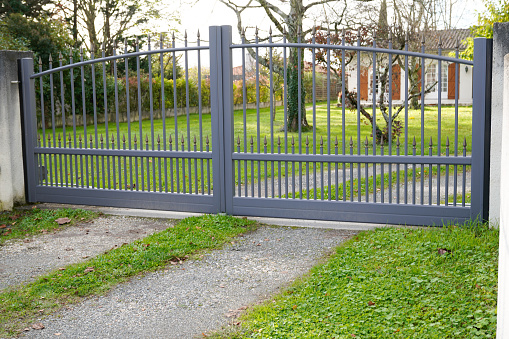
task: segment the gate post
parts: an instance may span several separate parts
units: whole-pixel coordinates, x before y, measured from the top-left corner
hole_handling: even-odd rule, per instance
[[[35,97],[35,91],[34,80],[29,78],[33,73],[34,67],[32,58],[22,58],[19,63],[21,87],[21,115],[23,130],[23,153],[25,168],[26,198],[27,202],[37,202],[35,189],[37,182],[38,164],[37,157],[34,152],[34,148],[37,147],[37,125]]]
[[[489,201],[490,145],[491,118],[492,64],[493,40],[484,38],[474,38],[473,93],[472,126],[472,150],[471,189],[471,219],[475,220],[484,221],[488,220]]]
[[[232,42],[232,30],[231,26],[209,26],[210,54],[211,120],[212,126],[213,173],[214,195],[217,199],[219,212],[233,214],[233,185],[234,179],[232,165],[233,137],[233,92],[232,55],[230,46]]]
[[[235,176],[233,167],[234,163],[232,157],[232,153],[234,149],[234,138],[233,83],[233,72],[232,51],[231,47],[232,43],[232,26],[221,26],[222,38],[222,68],[223,74],[222,78],[223,94],[223,117],[224,163],[225,175],[224,179],[225,211],[228,215],[233,215],[233,205],[234,187]]]

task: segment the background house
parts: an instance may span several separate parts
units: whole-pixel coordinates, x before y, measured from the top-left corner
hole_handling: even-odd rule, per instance
[[[435,60],[427,60],[424,66],[424,72],[426,88],[435,84],[431,91],[425,94],[425,104],[433,105],[438,103],[438,93],[441,92],[441,100],[442,104],[455,104],[456,68],[456,63],[441,62],[441,74],[439,74],[439,62]],[[461,42],[470,35],[470,29],[451,29],[426,32],[425,37],[426,53],[438,54],[439,37],[442,37],[442,55],[448,56],[450,52],[455,53],[456,42],[460,40],[460,51],[464,50],[465,46]],[[361,103],[366,104],[371,103],[373,91],[373,74],[371,53],[363,53],[361,57],[360,88],[360,93]],[[458,102],[462,105],[472,105],[472,66],[461,65],[459,68],[459,93]],[[392,99],[394,104],[401,104],[405,98],[405,69],[398,64],[394,64],[392,71]],[[347,68],[347,88],[351,91],[357,91],[358,84],[357,73],[357,65],[354,63]],[[419,69],[418,74],[418,89],[420,92],[421,75],[423,69]],[[376,84],[377,97],[379,97],[380,91],[378,80]],[[384,92],[385,100],[388,101],[388,87]],[[438,80],[441,76],[441,88],[438,88]],[[411,85],[409,80],[408,88],[410,89]]]

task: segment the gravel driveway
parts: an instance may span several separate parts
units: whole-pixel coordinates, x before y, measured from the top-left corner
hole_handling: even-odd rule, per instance
[[[263,226],[251,233],[237,239],[220,250],[211,251],[198,260],[189,260],[180,265],[169,267],[165,270],[152,273],[120,285],[104,297],[95,297],[52,316],[40,320],[46,327],[42,330],[32,330],[24,335],[32,338],[196,338],[231,322],[239,312],[253,303],[267,298],[306,272],[325,255],[357,232],[353,231]]]

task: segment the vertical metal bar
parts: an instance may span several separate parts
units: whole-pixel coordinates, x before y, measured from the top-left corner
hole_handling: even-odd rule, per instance
[[[255,189],[254,184],[255,172],[254,161],[251,161],[251,197],[254,197],[254,191]],[[251,153],[254,153],[254,145],[253,138],[252,135],[250,141]]]
[[[389,98],[388,107],[389,122],[388,131],[388,155],[392,157],[392,136],[393,138],[392,131],[392,103],[393,71],[393,64],[392,53],[389,52],[389,85],[388,94]],[[392,203],[392,164],[393,163],[389,162],[388,170],[389,174],[388,182],[389,198],[389,203]],[[392,39],[391,32],[389,32],[389,50],[392,50],[393,46],[392,45]]]
[[[286,154],[288,153],[287,124],[288,126],[287,113],[287,54],[287,49],[286,45],[283,48],[283,66],[284,70],[283,79],[283,95],[284,117],[284,153]],[[288,177],[289,179],[288,172],[288,162],[285,162],[285,193],[287,200],[289,196],[288,181],[289,183]],[[283,44],[286,44],[286,33],[286,29],[284,29],[283,36]]]
[[[246,108],[248,98],[247,97],[246,76],[246,72],[245,70],[246,66],[245,53],[245,48],[242,48],[242,84],[243,106],[243,135],[244,149],[244,153],[247,153],[247,110],[247,106]],[[244,161],[244,171],[245,175],[244,190],[244,196],[248,198],[248,178],[247,161]],[[242,43],[246,45],[245,33],[243,30],[242,35]],[[254,173],[252,170],[250,176],[254,177]]]
[[[302,60],[301,53],[301,48],[297,48],[298,57],[297,55],[298,63],[297,67],[298,77],[298,134],[299,150],[299,154],[302,154],[302,83],[301,64]],[[299,162],[299,189],[300,197],[302,200],[302,162]],[[297,43],[301,43],[301,33],[302,32],[298,31],[297,36]]]
[[[397,166],[396,173],[396,191],[397,197],[396,195],[397,204],[401,203],[400,202],[400,165],[399,163],[395,166]],[[398,135],[397,139],[396,148],[396,155],[399,156],[400,156],[400,140]]]
[[[313,151],[313,155],[317,154],[316,153],[316,149],[317,145],[316,140],[316,52],[314,48],[312,50],[312,77],[313,85],[312,89],[313,101],[313,141],[312,145]],[[314,201],[317,197],[317,190],[316,183],[317,179],[316,172],[316,163],[314,162],[312,163],[313,169]],[[313,46],[316,42],[316,32],[313,28],[312,42]],[[328,71],[329,71],[330,53],[328,49],[327,54]],[[330,31],[327,37],[327,42],[330,43]],[[327,109],[330,110],[330,107]],[[308,192],[309,194],[309,187]],[[330,115],[327,116],[330,117]]]
[[[37,147],[37,122],[36,109],[35,86],[35,81],[30,78],[34,71],[33,58],[24,58],[19,61],[20,68],[21,90],[21,103],[23,135],[24,162],[26,166],[26,173],[25,177],[27,190],[26,188],[27,195],[26,198],[28,202],[37,202],[36,188],[38,180],[38,168],[40,164],[38,158],[34,152],[34,148]]]
[[[41,114],[42,136],[42,142],[44,149],[46,146],[46,130],[44,102],[44,94],[43,79],[42,75],[39,79],[40,98]],[[45,157],[41,157],[40,162],[41,162],[41,166],[46,166],[47,168],[47,157],[45,153],[44,156]],[[40,57],[39,58],[39,73],[42,72],[42,61]],[[43,176],[41,175],[40,174],[41,185],[43,180]],[[44,159],[43,164],[45,165],[42,165],[42,159]],[[47,179],[46,181],[46,185],[48,185]]]
[[[164,55],[161,51],[159,61],[160,65],[161,91],[161,104],[162,130],[163,149],[165,152],[167,148],[166,139],[166,118],[165,95],[165,82],[164,84],[165,76],[164,59]],[[168,171],[167,158],[164,158],[163,162],[164,170],[164,190],[167,194],[168,190]],[[160,34],[160,50],[164,49],[164,41],[163,34]],[[198,54],[198,64],[200,63],[199,56],[199,51]],[[202,142],[201,139],[201,132],[200,135],[200,146]],[[203,172],[203,160],[202,162],[202,174]],[[202,185],[202,191],[203,189],[203,183]],[[201,101],[201,94],[200,99]]]
[[[65,149],[66,147],[66,131],[65,108],[65,96],[64,94],[65,92],[63,76],[63,71],[59,71],[60,77],[60,84],[61,106],[62,122],[63,146]],[[65,180],[65,184],[66,188],[68,186],[67,163],[67,155],[64,155],[64,168]],[[62,64],[63,58],[61,53],[59,53],[59,67],[62,67]],[[61,180],[63,180],[62,177],[61,175]]]
[[[153,88],[152,77],[153,79],[152,72],[152,63],[151,54],[146,55],[148,59],[149,91],[149,103],[150,115],[151,137],[151,149],[154,150],[155,143],[154,124],[153,100]],[[153,191],[156,191],[156,177],[155,164],[155,160],[152,156],[152,174],[151,174],[153,186]],[[148,39],[148,51],[151,51],[151,40],[149,34]],[[150,170],[147,163],[147,172],[150,172]],[[148,156],[146,160],[149,160]]]
[[[175,150],[178,151],[178,140],[179,142],[178,135],[179,135],[178,130],[178,119],[177,96],[177,81],[176,54],[173,50],[172,55],[173,77],[173,89],[174,111],[174,122],[175,144]],[[179,193],[180,191],[179,165],[179,160],[180,159],[176,158],[176,164],[175,168],[176,172],[176,192]],[[172,32],[172,48],[176,48],[175,40],[175,36]]]
[[[174,164],[173,158],[169,158],[170,166],[170,184],[171,186],[170,191],[171,193],[175,193],[174,188],[174,175],[173,162]],[[171,152],[173,151],[172,140],[171,134],[170,133],[168,143],[169,141],[169,151]]]
[[[137,104],[138,110],[139,140],[140,150],[143,150],[143,130],[142,119],[143,121],[142,113],[142,109],[141,86],[140,63],[140,56],[138,55],[136,56],[137,78]],[[140,188],[141,192],[145,190],[144,169],[144,161],[143,157],[140,157]],[[137,37],[136,42],[136,52],[139,52],[139,41]],[[148,167],[146,171],[148,172]],[[137,187],[138,190],[138,184]]]
[[[266,199],[268,196],[268,185],[267,180],[268,162],[266,161],[264,161],[264,195]],[[267,154],[267,138],[265,135],[264,140],[264,154]]]
[[[416,203],[416,167],[415,162],[412,166],[413,173],[412,178],[412,204],[415,205]],[[414,135],[412,147],[414,158],[416,155],[416,142],[415,137]],[[424,174],[421,170],[421,176],[425,175]]]
[[[98,142],[97,119],[97,99],[96,84],[95,63],[91,63],[92,79],[92,86],[93,91],[92,96],[92,101],[94,118],[94,143],[90,142],[91,148],[98,149]],[[95,181],[93,181],[93,188],[99,188],[100,186],[99,180],[100,176],[99,171],[99,157],[100,156],[96,155],[94,164],[96,171]],[[95,57],[95,54],[93,50],[91,52],[91,57],[92,61]],[[91,157],[91,160],[94,161],[94,157]]]
[[[353,202],[354,194],[354,178],[353,163],[350,163],[350,175],[349,179],[350,183],[350,201]],[[350,155],[353,155],[353,140],[351,136],[350,139]]]
[[[269,36],[269,55],[270,63],[269,61],[270,94],[269,92],[270,97],[269,102],[270,100],[270,111],[269,115],[270,123],[270,140],[271,154],[274,154],[274,124],[275,112],[274,93],[274,89],[273,66],[273,49],[270,45],[272,42],[272,31],[270,28]],[[275,169],[273,160],[271,163],[271,197],[274,198],[275,189],[274,184],[275,186],[274,177]]]
[[[459,141],[458,134],[458,125],[459,109],[458,105],[459,89],[459,64],[457,61],[455,64],[455,147],[454,152],[456,158],[458,155],[458,145]],[[457,202],[457,185],[458,177],[457,179],[458,171],[457,165],[454,165],[454,198],[453,205],[456,206]],[[456,59],[460,58],[459,57],[459,41],[457,41],[455,55]]]
[[[241,160],[237,160],[239,161],[236,161],[237,165],[237,181],[236,179],[237,185],[237,196],[241,196],[242,177],[241,176]],[[239,153],[241,152],[240,147],[240,136],[238,136],[237,141],[237,153]]]
[[[85,66],[81,65],[81,76],[82,98],[82,102],[83,130],[84,136],[83,134],[85,148],[87,148],[87,130],[86,107],[85,84],[85,80],[84,67]],[[89,186],[88,167],[88,157],[85,156],[85,165],[86,171],[85,169],[86,180],[85,182],[87,187]],[[80,49],[80,61],[83,62],[83,51],[84,50]],[[83,186],[83,175],[82,177],[82,188]],[[83,157],[80,157],[82,162],[83,162]]]
[[[70,69],[71,85],[71,102],[73,126],[73,148],[77,148],[76,125],[76,114],[75,99],[74,76],[74,67]],[[78,170],[78,164],[77,157],[78,156],[74,155],[74,172],[71,176],[71,187],[73,184],[73,178],[75,174],[77,177]],[[71,48],[70,57],[70,64],[73,64],[73,53]],[[78,186],[78,180],[76,177],[76,186]]]
[[[360,81],[362,64],[361,63],[361,52],[357,50],[357,65],[356,63],[357,71],[357,130],[357,154],[360,155],[361,153],[361,136],[360,127],[361,123],[360,116],[360,100],[361,102],[360,93],[360,89],[361,85]],[[361,202],[361,165],[362,164],[358,163],[358,174],[357,172],[358,180],[358,202]],[[361,35],[359,27],[357,34],[357,45],[359,48],[361,43],[360,41]],[[346,105],[346,98],[342,97],[342,105]]]
[[[198,73],[198,96],[199,118],[199,134],[200,152],[204,151],[203,150],[203,126],[202,103],[202,91],[201,68],[201,52],[199,49],[197,52],[197,59],[198,65],[197,63]],[[203,159],[200,159],[200,169],[201,187],[201,191],[204,195],[204,172]],[[197,40],[197,46],[200,46],[200,34],[198,29]]]
[[[466,199],[465,200],[466,194],[466,165],[463,165],[463,171],[462,180],[463,178],[462,187],[462,207],[465,207]],[[466,137],[464,137],[463,148],[463,157],[466,157],[466,148],[467,146]]]
[[[211,160],[207,159],[207,194],[210,195],[211,193],[211,176],[210,165],[210,161]],[[208,134],[205,139],[206,145],[206,152],[209,152],[209,141]]]
[[[194,178],[195,194],[198,194],[198,170],[197,166],[198,162],[198,159],[194,159],[193,164],[194,162]],[[193,140],[194,152],[197,152],[197,143],[196,136],[194,136]]]
[[[335,196],[335,200],[338,201],[339,199],[339,177],[338,164],[339,163],[335,162],[335,185],[336,189]],[[335,141],[334,154],[337,155],[338,155],[338,143],[337,136],[335,137]]]
[[[420,150],[421,156],[424,156],[424,145],[425,141],[424,137],[424,116],[425,110],[424,112],[425,106],[425,86],[426,82],[425,81],[426,76],[425,69],[426,71],[425,62],[425,58],[421,56],[421,125]],[[424,203],[424,164],[421,164],[421,181],[420,200],[420,204],[423,205]],[[425,41],[423,35],[422,39],[422,43],[421,50],[422,54],[425,54]]]
[[[108,127],[109,118],[108,113],[107,90],[106,65],[105,61],[102,62],[103,78],[103,94],[104,112],[106,144],[106,148],[109,149],[109,131]],[[109,157],[106,157],[107,166],[108,188],[110,190],[110,164]],[[105,187],[105,179],[106,175],[104,173],[104,156],[102,157],[103,165],[103,190]],[[105,47],[103,43],[103,47],[101,52],[103,60],[105,56]],[[101,148],[103,148],[103,141],[101,135]]]
[[[373,67],[372,72],[372,116],[373,120],[372,139],[373,155],[377,155],[377,146],[376,142],[377,138],[376,127],[377,123],[376,122],[376,98],[377,92],[376,87],[377,83],[376,68],[377,67],[376,62],[376,54],[377,53],[373,52],[372,57],[372,63]],[[376,202],[376,164],[373,164],[373,202],[377,203]],[[376,35],[373,31],[373,48],[376,48]]]
[[[345,98],[346,90],[346,86],[345,75],[346,71],[345,62],[345,31],[343,28],[342,33],[342,44],[343,48],[341,51],[341,72],[342,98]],[[342,154],[345,155],[346,153],[345,145],[346,143],[346,136],[345,132],[346,126],[346,105],[342,105]],[[345,163],[342,163],[343,187],[343,201],[346,201],[346,178]],[[329,178],[330,181],[330,175]]]
[[[162,158],[158,157],[158,163],[159,181],[159,192],[162,192],[162,172],[161,163],[161,159]],[[161,149],[161,141],[159,133],[157,136],[157,150],[160,151]],[[163,140],[163,144],[165,144],[164,139]],[[165,185],[166,187],[166,183],[165,181]],[[164,114],[164,112],[161,113]],[[166,158],[165,159],[166,161]],[[165,169],[166,171],[166,168]],[[166,189],[165,190],[166,192]]]
[[[366,202],[369,202],[369,165],[367,162],[365,165],[365,198]],[[365,156],[368,156],[368,146],[369,144],[368,137],[366,136],[364,144],[365,148]],[[374,163],[373,166],[374,168]]]
[[[441,141],[442,143],[441,134],[441,115],[442,93],[442,61],[438,59],[438,91],[437,114],[437,156],[441,157]],[[439,206],[440,205],[441,189],[441,167],[439,164],[437,167],[437,200],[436,204]],[[442,41],[441,36],[439,36],[438,55],[441,56],[442,54]]]
[[[187,49],[184,53],[185,69],[186,91],[186,107],[187,129],[187,150],[190,151],[191,149],[190,118],[190,112],[189,108],[190,106],[189,77],[188,52]],[[191,159],[188,159],[188,177],[189,193],[192,193],[191,172]],[[188,46],[187,37],[187,33],[186,31],[184,41],[184,46],[186,47]],[[185,166],[185,158],[183,158],[183,166]],[[183,179],[185,180],[185,176]]]
[[[382,162],[380,163],[381,167],[381,200],[380,198],[382,205],[385,201],[385,164]],[[380,153],[383,157],[384,155],[384,140],[382,135],[381,138],[381,142]],[[376,177],[374,177],[374,181],[376,182]],[[381,89],[381,93],[382,92],[385,90]]]
[[[429,166],[428,171],[429,169],[428,178],[428,190],[429,188],[428,195],[429,195],[428,200],[428,204],[431,205],[432,205],[432,193],[433,189],[432,180],[433,175],[432,174],[432,165],[430,162]],[[433,154],[433,144],[432,137],[430,137],[429,150],[429,156],[432,156]],[[439,199],[438,196],[437,199]]]
[[[405,91],[405,122],[404,131],[405,135],[404,140],[405,140],[404,151],[404,156],[408,156],[408,147],[409,143],[408,136],[408,75],[410,71],[409,68],[409,64],[408,55],[405,55],[405,77],[404,84],[405,88],[404,93]],[[404,203],[407,204],[408,202],[408,166],[406,163],[404,166]],[[405,51],[408,52],[408,33],[406,33],[405,38]]]
[[[53,147],[56,147],[56,143],[55,120],[55,111],[54,94],[53,73],[50,73],[50,102],[52,122],[52,133]],[[58,169],[57,162],[54,154],[53,157],[54,171],[53,169],[54,176],[54,180],[52,176],[51,186],[58,186]],[[52,69],[52,59],[50,54],[49,65],[49,69]]]
[[[113,62],[113,67],[115,90],[115,110],[116,128],[117,146],[116,144],[117,149],[120,149],[120,125],[119,127],[120,119],[119,107],[118,84],[118,70],[117,61],[116,58]],[[120,157],[118,157],[119,166],[118,167],[118,179],[119,189],[121,189],[121,179],[120,181],[121,174]],[[115,184],[116,180],[116,174],[114,169],[113,171],[114,185],[115,190],[117,188]],[[115,41],[113,49],[113,55],[116,56],[116,50],[117,46]],[[112,157],[113,162],[113,166],[115,166],[115,157]],[[112,149],[114,148],[114,144],[112,141]]]
[[[255,61],[256,83],[256,100],[257,122],[257,153],[260,153],[260,137],[261,139],[260,132],[260,102],[259,69],[259,49],[257,46],[255,49],[256,60]],[[261,197],[261,170],[260,163],[258,160],[257,164],[258,164],[257,170],[258,169],[258,197]],[[255,44],[259,44],[258,29],[256,27],[255,38]]]
[[[124,62],[125,60],[125,71],[126,93],[126,111],[127,119],[128,149],[131,150],[131,138],[132,140],[131,131],[131,123],[130,106],[129,71],[128,57],[125,57]],[[129,179],[130,177],[129,184],[130,190],[133,190],[133,180],[132,161],[132,157],[129,157]],[[124,53],[126,54],[128,53],[127,46],[127,40],[125,40],[124,45]],[[125,188],[128,188],[126,183]],[[127,176],[125,172],[124,176]],[[127,168],[124,169],[127,171]],[[125,149],[125,142],[124,147]]]
[[[493,43],[492,39],[478,38],[474,38],[473,94],[472,139],[471,196],[471,218],[483,221],[488,219],[489,192],[489,174],[491,122],[492,65]]]
[[[448,201],[449,197],[449,165],[448,163],[445,167],[445,206],[447,206],[449,205]],[[446,157],[449,157],[449,138],[447,135],[446,144]]]

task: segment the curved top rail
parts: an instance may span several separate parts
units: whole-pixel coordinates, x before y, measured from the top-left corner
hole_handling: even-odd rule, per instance
[[[36,73],[30,76],[30,80],[36,78],[53,73],[77,67],[79,67],[91,64],[110,61],[114,60],[147,55],[157,54],[171,52],[193,51],[200,50],[208,50],[210,46],[193,46],[189,47],[170,48],[162,49],[156,49],[148,51],[135,52],[100,58],[87,60],[82,62],[78,62],[60,67],[54,68],[38,73]]]
[[[406,51],[402,50],[359,46],[350,46],[319,44],[297,43],[256,43],[252,44],[243,44],[231,45],[231,49],[246,48],[252,48],[283,47],[306,48],[320,48],[357,51],[362,52],[369,52],[404,55],[413,57],[417,57],[457,63],[473,66],[473,61],[462,59],[423,53]]]

